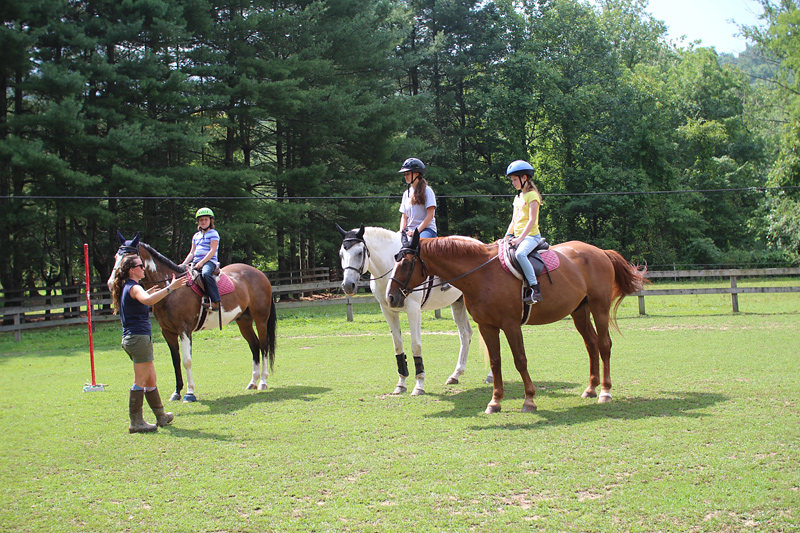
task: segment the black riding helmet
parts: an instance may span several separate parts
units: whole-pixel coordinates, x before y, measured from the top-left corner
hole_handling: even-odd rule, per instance
[[[404,162],[400,170],[398,171],[399,173],[412,172],[418,173],[424,175],[426,171],[426,167],[422,161],[416,158],[407,158]]]

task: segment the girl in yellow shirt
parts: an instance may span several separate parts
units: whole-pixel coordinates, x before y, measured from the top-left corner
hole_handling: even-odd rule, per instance
[[[528,286],[523,288],[523,303],[533,304],[543,300],[533,266],[528,259],[528,254],[543,240],[540,233],[538,220],[540,207],[542,200],[538,189],[532,180],[534,173],[533,167],[525,161],[518,160],[513,162],[508,166],[506,175],[511,178],[512,184],[519,192],[514,200],[512,220],[508,227],[506,237],[511,239],[511,245],[516,248],[515,254],[527,282]]]

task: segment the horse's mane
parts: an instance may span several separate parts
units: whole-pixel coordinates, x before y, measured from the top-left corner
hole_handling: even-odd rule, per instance
[[[186,271],[186,267],[180,266],[175,263],[171,260],[156,250],[151,246],[143,242],[139,242],[139,246],[144,248],[151,256],[157,259],[168,267],[174,271],[181,273]]]
[[[488,245],[474,238],[462,236],[450,236],[446,237],[426,240],[422,242],[422,246],[426,247],[428,252],[439,255],[444,255],[456,257],[462,257],[473,256],[479,254],[486,254],[488,251]]]
[[[400,235],[399,237],[399,232],[395,232],[379,227],[373,227],[365,227],[365,231],[364,236],[370,240],[378,240],[387,242],[395,241],[399,243]]]

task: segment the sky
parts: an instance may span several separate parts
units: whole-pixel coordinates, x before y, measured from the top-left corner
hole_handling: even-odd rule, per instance
[[[737,54],[745,50],[747,41],[742,37],[734,37],[738,32],[738,25],[761,25],[758,16],[764,11],[756,0],[650,0],[644,11],[651,13],[656,19],[664,21],[668,27],[669,39],[676,42],[685,35],[684,46],[698,39],[702,41],[701,46],[714,47],[718,53],[730,53]]]

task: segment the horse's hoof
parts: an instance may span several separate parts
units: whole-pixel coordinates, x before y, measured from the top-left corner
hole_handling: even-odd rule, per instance
[[[445,384],[448,385],[459,384],[459,380],[458,379],[453,377],[449,377],[446,382]]]
[[[490,414],[499,413],[501,410],[501,405],[488,405],[485,412],[486,414]]]
[[[604,392],[602,393],[601,393],[598,399],[598,403],[609,403],[612,401],[612,397],[610,393]]]
[[[259,391],[267,390],[267,384],[265,383],[259,383],[258,388]]]
[[[582,398],[593,398],[597,397],[597,395],[595,391],[594,391],[587,390],[582,393]]]
[[[246,386],[246,390],[256,390],[257,387],[256,384],[252,383],[250,383]]]
[[[537,406],[534,404],[523,404],[522,411],[524,413],[532,413],[537,411]]]
[[[177,392],[173,392],[171,396],[170,396],[168,400],[171,401],[177,401],[181,400],[181,395]]]
[[[418,396],[423,395],[425,394],[425,390],[421,388],[414,388],[411,394],[413,396]]]
[[[484,381],[484,383],[489,384],[493,384],[493,376],[487,376]]]
[[[183,402],[186,403],[190,403],[195,402],[197,401],[196,396],[192,393],[187,393],[183,398]]]
[[[404,386],[397,386],[393,392],[392,391],[392,395],[398,395],[407,392],[407,388]]]

